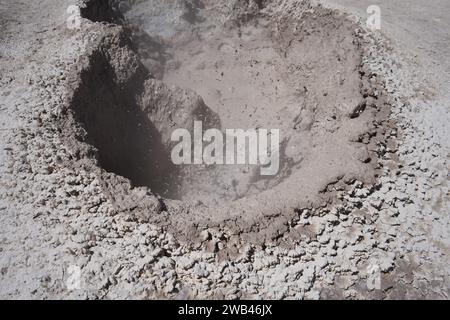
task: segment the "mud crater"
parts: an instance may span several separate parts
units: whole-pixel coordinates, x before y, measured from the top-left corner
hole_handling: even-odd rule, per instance
[[[255,219],[259,216],[273,216],[324,201],[323,191],[331,183],[344,179],[371,180],[374,172],[367,145],[357,140],[371,128],[378,108],[375,102],[366,100],[364,74],[360,69],[362,53],[354,25],[343,17],[326,9],[308,6],[296,12],[273,13],[265,1],[238,2],[230,4],[207,1],[148,1],[120,1],[117,6],[121,11],[131,40],[126,39],[144,67],[137,66],[133,76],[118,84],[111,69],[111,55],[103,52],[99,57],[92,55],[94,68],[85,72],[82,86],[74,103],[75,114],[86,131],[88,141],[96,148],[100,165],[106,170],[129,179],[133,186],[145,186],[164,198],[171,213],[191,216],[193,220],[216,222],[237,218]],[[281,161],[279,174],[271,178],[261,177],[256,168],[249,166],[174,166],[169,158],[173,144],[169,137],[176,128],[192,129],[196,120],[204,121],[204,128],[231,129],[281,129]],[[193,209],[186,209],[179,201]],[[189,213],[195,209],[195,218]]]

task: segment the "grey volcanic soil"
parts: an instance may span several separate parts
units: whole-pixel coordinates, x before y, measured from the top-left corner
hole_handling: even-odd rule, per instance
[[[81,30],[68,30],[65,11],[72,2],[47,0],[37,3],[2,1],[0,14],[2,26],[1,45],[1,119],[2,125],[0,221],[0,280],[1,296],[8,298],[218,298],[385,298],[448,297],[448,149],[439,137],[445,137],[447,108],[436,118],[436,111],[419,107],[431,96],[408,67],[409,57],[399,55],[380,34],[367,33],[363,24],[335,11],[303,1],[131,1],[80,1],[82,18]],[[175,167],[170,163],[170,132],[176,128],[192,128],[193,120],[203,120],[208,127],[233,128],[279,128],[283,139],[281,175],[270,180],[260,179],[255,168]],[[80,268],[81,282],[77,288],[67,288],[73,266]]]

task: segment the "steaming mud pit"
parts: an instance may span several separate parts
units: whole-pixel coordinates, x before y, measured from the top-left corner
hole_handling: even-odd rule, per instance
[[[279,230],[303,208],[312,208],[336,201],[333,191],[342,190],[356,179],[372,183],[375,172],[371,150],[375,150],[375,123],[383,114],[375,83],[363,69],[359,30],[350,22],[336,13],[322,9],[305,10],[300,17],[264,9],[263,3],[229,7],[208,2],[194,2],[189,5],[182,1],[144,1],[123,9],[132,42],[110,50],[124,51],[134,59],[119,63],[130,75],[121,84],[114,66],[114,52],[91,54],[89,69],[82,74],[82,83],[74,97],[73,108],[77,119],[86,131],[86,141],[96,148],[100,166],[109,172],[128,178],[134,187],[149,187],[149,192],[158,195],[163,214],[148,214],[148,218],[178,231],[182,238],[196,237],[199,233],[191,230],[219,226],[263,240],[276,238]],[[192,133],[194,121],[203,121],[203,129],[280,129],[280,165],[278,175],[262,177],[259,166],[237,165],[174,165],[169,157],[176,142],[171,141],[171,133],[178,128],[188,128]]]
[[[383,33],[364,31],[364,23],[350,22],[338,13],[310,4],[309,0],[232,1],[207,1],[196,10],[194,1],[142,1],[78,0],[83,18],[79,28],[69,29],[64,12],[73,0],[2,1],[0,44],[0,159],[0,296],[9,299],[149,299],[160,298],[235,299],[448,298],[449,277],[448,160],[448,79],[448,20],[449,4],[441,0],[425,7],[419,0],[408,0],[408,6],[381,0]],[[170,133],[178,127],[191,128],[194,119],[204,119],[205,127],[280,128],[283,143],[281,173],[270,180],[253,179],[236,167],[175,167],[168,160],[171,147]],[[82,279],[80,290],[67,290],[74,266],[80,268]],[[371,1],[332,1],[357,5],[364,15]],[[235,179],[236,190],[223,187]],[[217,183],[207,177],[217,172]],[[113,9],[118,5],[126,18]],[[127,11],[127,1],[135,4]],[[380,273],[371,274],[377,265]]]

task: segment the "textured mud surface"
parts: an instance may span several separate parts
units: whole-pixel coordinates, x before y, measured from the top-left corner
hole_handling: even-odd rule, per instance
[[[233,172],[222,173],[215,185],[210,184],[215,179],[198,177],[188,183],[182,200],[200,198],[202,202],[211,203],[228,206],[231,200],[243,198],[238,207],[246,206],[248,195],[259,194],[257,201],[262,205],[253,209],[259,211],[268,206],[266,199],[297,208],[303,201],[314,200],[320,188],[341,176],[363,175],[366,171],[369,178],[371,167],[360,162],[370,162],[367,148],[354,140],[366,132],[375,115],[369,111],[362,117],[352,112],[360,106],[370,104],[363,97],[362,92],[360,40],[350,22],[341,17],[325,12],[310,13],[301,8],[294,14],[281,14],[270,7],[265,10],[263,5],[250,5],[248,10],[256,10],[254,16],[240,14],[238,7],[207,3],[195,9],[195,19],[186,19],[193,7],[183,7],[181,2],[166,3],[147,1],[135,5],[126,15],[130,22],[159,41],[160,49],[155,60],[153,47],[145,48],[146,41],[136,40],[145,64],[156,76],[166,83],[193,90],[202,97],[206,105],[217,113],[223,129],[280,128],[283,148],[280,172],[272,179],[264,179],[251,169],[242,168],[249,172],[240,176]],[[251,210],[239,214],[243,216],[251,215]],[[216,196],[222,196],[227,202],[220,201]],[[153,21],[165,21],[155,25]]]
[[[80,1],[82,17],[81,30],[68,30],[64,11],[72,2],[47,0],[39,4],[3,1],[0,16],[5,31],[1,36],[1,121],[2,127],[0,221],[0,296],[7,298],[210,298],[446,298],[448,293],[448,147],[444,142],[448,134],[448,109],[420,107],[431,99],[407,66],[410,60],[388,45],[383,36],[366,31],[362,24],[341,13],[302,1],[132,1]],[[281,129],[283,145],[280,175],[273,179],[263,179],[251,168],[174,168],[169,158],[171,146],[170,135],[173,128],[192,128],[194,120],[202,120],[208,127],[253,129],[260,127]],[[67,290],[71,266],[79,267],[82,277],[79,289]],[[18,13],[26,9],[31,19]]]

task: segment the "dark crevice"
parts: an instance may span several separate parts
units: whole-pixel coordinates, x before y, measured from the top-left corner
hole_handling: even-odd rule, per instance
[[[117,8],[116,10],[115,1],[111,0],[89,0],[84,2],[84,6],[80,8],[80,12],[82,17],[90,20],[94,22],[101,22],[118,23],[124,20],[123,16]]]
[[[177,168],[171,162],[170,155],[161,141],[161,135],[145,113],[141,111],[134,97],[142,93],[144,81],[134,81],[133,89],[122,88],[114,82],[115,74],[104,55],[100,52],[95,52],[90,58],[90,68],[84,71],[81,76],[81,84],[75,93],[72,105],[76,117],[86,131],[85,141],[95,147],[97,151],[97,158],[101,167],[107,171],[120,175],[129,179],[133,186],[146,186],[156,193],[166,197],[177,197],[177,182],[172,179],[167,179],[168,176],[176,177]]]

